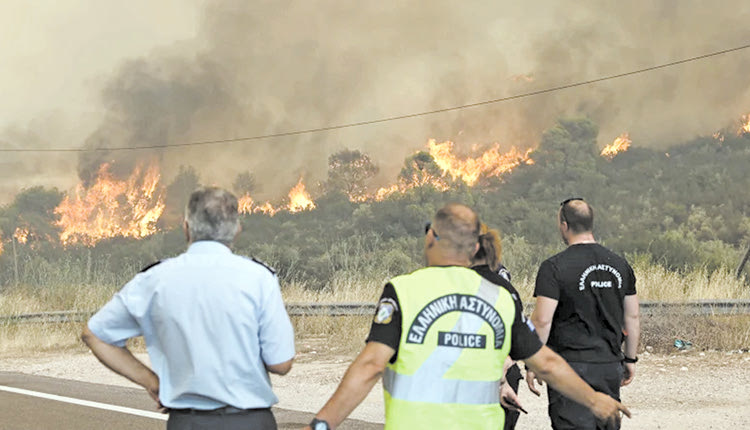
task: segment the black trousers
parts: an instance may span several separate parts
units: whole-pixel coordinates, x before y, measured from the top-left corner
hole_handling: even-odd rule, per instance
[[[521,374],[518,364],[515,364],[509,368],[506,375],[506,380],[515,393],[518,393],[519,384],[523,377]],[[514,430],[520,415],[520,412],[503,407],[505,414],[505,419],[504,430]]]
[[[556,430],[597,430],[607,428],[597,423],[595,417],[588,408],[567,398],[548,386],[548,392],[549,402],[548,411],[552,424],[552,428]],[[624,370],[621,362],[607,363],[592,363],[568,362],[574,371],[595,390],[607,394],[615,399],[620,401],[620,384],[623,378]]]
[[[226,412],[223,408],[215,411],[170,410],[169,417],[167,424],[167,430],[247,430],[251,429],[268,430],[277,430],[277,425],[275,419],[270,409],[258,409]]]

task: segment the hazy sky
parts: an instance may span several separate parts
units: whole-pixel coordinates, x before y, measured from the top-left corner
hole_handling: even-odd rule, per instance
[[[137,0],[119,1],[67,0],[63,1],[47,0],[3,0],[0,4],[0,54],[2,61],[0,72],[0,124],[17,124],[22,126],[43,114],[61,113],[73,122],[80,116],[97,116],[101,111],[98,95],[106,79],[113,74],[123,60],[144,55],[155,48],[181,41],[194,39],[198,30],[201,2],[194,0]]]
[[[38,1],[0,0],[0,146],[20,148],[142,146],[241,137],[361,121],[476,102],[633,70],[750,43],[747,23],[750,1],[728,0],[713,4],[697,0],[611,3],[591,0],[508,2],[494,0],[348,3],[337,0],[296,1],[282,0]],[[80,179],[88,180],[102,162],[111,162],[124,173],[143,160],[158,160],[167,182],[182,164],[196,165],[205,182],[229,185],[238,173],[250,170],[268,195],[284,194],[302,175],[311,183],[325,179],[327,156],[343,148],[364,150],[381,166],[381,182],[393,181],[405,157],[424,146],[428,139],[453,140],[460,151],[497,142],[505,150],[514,145],[524,149],[537,145],[542,132],[564,116],[589,116],[600,125],[600,147],[628,130],[635,146],[663,147],[718,130],[750,111],[750,50],[648,74],[511,102],[409,120],[290,138],[178,150],[72,154],[0,154],[0,203],[7,200],[21,188],[39,184],[68,190]]]
[[[123,1],[67,0],[63,1],[47,0],[30,1],[20,0],[2,0],[0,4],[0,56],[0,145],[28,147],[79,147],[105,113],[101,103],[101,90],[123,61],[145,55],[154,50],[185,41],[195,41],[201,16],[202,0],[133,0]],[[0,154],[0,202],[6,201],[21,188],[35,185],[56,186],[61,189],[69,189],[77,180],[76,170],[77,158],[73,155]],[[18,165],[19,161],[28,168],[19,170],[8,167]]]

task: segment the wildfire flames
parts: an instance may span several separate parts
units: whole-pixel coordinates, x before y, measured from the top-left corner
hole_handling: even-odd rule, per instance
[[[381,201],[389,197],[394,194],[398,193],[402,194],[411,189],[427,185],[432,185],[436,190],[445,191],[449,189],[449,185],[445,180],[443,176],[435,176],[417,166],[413,166],[414,173],[409,178],[400,178],[399,182],[389,186],[381,187],[372,194],[358,201],[366,201],[370,200]]]
[[[424,160],[414,159],[407,168],[413,172],[410,176],[400,178],[397,183],[387,186],[381,187],[374,192],[361,196],[349,196],[350,200],[355,202],[376,201],[381,201],[397,193],[404,193],[411,189],[429,185],[440,191],[447,191],[451,186],[446,179],[447,174],[454,180],[459,178],[471,186],[475,185],[481,177],[499,176],[510,171],[521,164],[533,164],[534,162],[529,156],[533,149],[522,152],[514,147],[506,153],[500,153],[498,144],[475,158],[461,159],[453,153],[454,143],[449,140],[438,144],[434,139],[430,139],[427,144],[430,156],[441,171],[433,173],[424,165]]]
[[[602,156],[608,159],[608,160],[612,160],[617,154],[627,151],[631,144],[632,143],[627,132],[625,132],[615,139],[613,143],[604,147],[600,154]]]
[[[302,178],[300,178],[297,184],[289,191],[288,195],[289,203],[285,205],[274,207],[270,202],[266,202],[261,205],[256,205],[250,194],[246,194],[239,198],[238,203],[238,209],[241,214],[262,213],[271,216],[282,210],[286,210],[292,213],[296,213],[301,211],[314,209],[316,206],[311,196],[307,191]]]
[[[301,177],[296,186],[294,187],[290,191],[288,196],[290,201],[289,206],[289,211],[293,213],[299,212],[305,210],[310,210],[315,208],[316,206],[306,189],[304,184]]]
[[[454,143],[450,141],[439,143],[431,139],[428,143],[430,154],[440,168],[454,179],[460,178],[470,186],[475,185],[479,178],[483,176],[488,177],[499,176],[510,171],[522,163],[533,164],[533,160],[529,156],[533,149],[528,149],[525,153],[513,147],[506,153],[501,153],[497,144],[491,149],[486,151],[476,158],[458,159],[453,152]]]
[[[116,179],[109,173],[109,165],[105,163],[99,169],[95,183],[86,190],[82,184],[77,185],[74,195],[68,195],[54,211],[60,218],[57,224],[61,228],[60,241],[65,245],[79,243],[91,245],[102,239],[117,236],[139,238],[152,234],[156,231],[156,223],[164,210],[163,187],[158,187],[160,176],[158,168],[154,163],[144,171],[141,166],[136,167],[127,180]]]
[[[142,238],[157,232],[156,224],[165,209],[164,198],[165,187],[159,184],[160,176],[158,165],[152,163],[146,168],[142,165],[137,166],[127,179],[119,179],[110,174],[110,165],[105,163],[100,168],[93,184],[89,188],[80,183],[73,193],[66,196],[54,212],[59,218],[55,225],[61,228],[60,241],[63,245],[79,244],[92,245],[105,238],[119,237]],[[417,153],[405,167],[397,182],[364,195],[350,196],[351,201],[381,201],[392,195],[427,185],[442,191],[451,188],[451,180],[461,180],[470,186],[476,185],[481,178],[502,176],[522,164],[535,164],[530,157],[532,149],[522,151],[513,146],[508,152],[502,153],[497,144],[480,154],[463,158],[455,153],[454,143],[450,141],[439,143],[431,139],[426,145],[428,152]],[[268,201],[261,204],[257,202],[247,193],[238,199],[240,213],[274,215],[280,211],[287,211],[291,213],[315,209],[316,205],[301,177],[296,185],[290,190],[285,203],[275,204]],[[618,154],[627,150],[631,143],[628,133],[624,133],[602,150],[601,155],[611,160]],[[32,233],[26,228],[18,226],[12,237],[19,243],[27,243]],[[750,133],[750,114],[743,117],[745,131]],[[4,251],[0,241],[0,254]]]
[[[245,194],[238,199],[238,211],[243,214],[247,214],[252,213],[253,207],[254,202],[252,198],[249,194]]]
[[[27,243],[29,236],[29,230],[26,228],[17,227],[14,232],[13,236],[18,243],[23,244]]]
[[[741,126],[738,134],[742,135],[740,134],[750,133],[750,114],[746,114],[748,115],[743,115],[741,121]]]

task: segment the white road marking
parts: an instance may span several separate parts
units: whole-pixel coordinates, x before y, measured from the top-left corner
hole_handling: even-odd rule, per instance
[[[145,411],[143,410],[114,405],[62,396],[33,391],[19,388],[4,386],[0,385],[0,391],[3,391],[57,401],[83,406],[118,412],[149,418],[166,421],[169,415],[156,412]]]

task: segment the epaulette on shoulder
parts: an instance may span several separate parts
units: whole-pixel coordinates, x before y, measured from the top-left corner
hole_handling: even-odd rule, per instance
[[[276,275],[276,271],[270,266],[264,262],[254,257],[250,257],[251,260],[267,269],[269,271],[274,275]]]
[[[163,262],[160,260],[146,266],[142,269],[141,269],[139,273],[143,273],[147,271],[153,267],[158,265]]]

